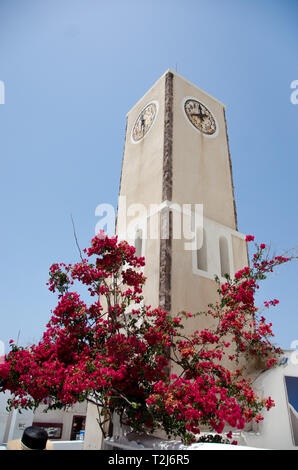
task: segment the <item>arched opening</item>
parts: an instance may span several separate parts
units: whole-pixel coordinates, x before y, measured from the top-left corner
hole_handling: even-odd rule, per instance
[[[135,256],[140,257],[142,256],[142,231],[141,229],[137,229],[135,239]]]
[[[221,276],[223,277],[226,274],[230,275],[230,270],[229,253],[229,249],[227,239],[223,236],[221,236],[219,240],[220,261]]]
[[[202,236],[203,234],[202,246],[198,249],[197,250],[197,267],[199,270],[208,271],[207,258],[207,246],[206,233],[204,228]],[[196,234],[197,238],[197,245],[200,238],[199,230],[198,229]]]

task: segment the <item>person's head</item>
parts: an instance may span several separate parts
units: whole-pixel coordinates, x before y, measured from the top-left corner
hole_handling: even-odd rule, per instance
[[[48,442],[48,436],[47,432],[43,429],[39,427],[35,426],[30,426],[25,429],[21,439],[16,440],[8,442],[7,447],[10,450],[51,450],[52,446],[50,442]]]

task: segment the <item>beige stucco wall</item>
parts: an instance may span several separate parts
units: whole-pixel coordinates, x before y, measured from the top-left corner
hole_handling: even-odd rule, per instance
[[[173,169],[173,203],[203,204],[204,217],[214,222],[206,236],[219,237],[222,231],[222,226],[228,230],[236,230],[236,223],[233,194],[233,188],[223,104],[178,75],[174,73]],[[209,303],[213,303],[218,299],[217,284],[212,279],[214,274],[221,274],[214,270],[208,278],[193,272],[192,252],[184,249],[182,240],[174,240],[172,254],[172,314],[182,309],[192,312],[207,311]],[[217,131],[215,136],[207,136],[195,129],[186,117],[183,107],[186,97],[192,97],[205,104],[215,117],[217,125]],[[234,268],[238,269],[247,264],[245,241],[237,236],[232,236],[233,256],[234,262],[231,269],[233,275]],[[212,254],[208,253],[209,261],[215,265],[220,252],[212,246]],[[210,319],[204,316],[195,320],[196,326],[205,327],[210,323]]]
[[[234,265],[234,271],[236,272],[243,268],[243,266],[248,266],[248,256],[247,245],[245,241],[233,235],[232,236],[233,253]]]
[[[135,203],[144,204],[147,208],[151,204],[155,203],[160,204],[162,195],[162,168],[163,164],[162,155],[163,144],[164,92],[164,77],[162,77],[127,114],[127,129],[121,178],[120,195],[126,196],[126,202],[127,206]],[[147,134],[139,142],[135,143],[131,140],[131,134],[134,123],[145,105],[153,100],[158,102],[158,111],[153,125]],[[122,207],[120,203],[117,214],[121,215]],[[121,231],[122,227],[118,221],[117,232]]]
[[[143,217],[142,222],[147,227],[151,219],[150,214],[151,205],[159,205],[162,201],[162,185],[164,118],[165,81],[164,75],[153,86],[133,108],[127,113],[127,128],[120,186],[116,233],[122,238],[126,238],[133,245],[135,240],[127,238],[127,228],[143,215],[136,206],[134,214],[134,204],[141,204],[145,208],[147,216]],[[159,269],[159,239],[151,239],[147,238],[143,243],[143,250],[142,255],[146,257],[146,267],[145,272],[147,279],[144,289],[145,302],[150,304],[154,307],[158,307]],[[158,101],[158,111],[153,125],[147,134],[137,143],[132,142],[131,135],[134,124],[142,109],[151,101]]]
[[[173,155],[173,201],[181,203],[203,203],[205,216],[231,228],[236,229],[234,212],[232,183],[228,152],[228,146],[224,114],[224,105],[197,87],[178,75],[174,73],[174,92]],[[195,128],[186,117],[183,108],[185,97],[192,97],[205,104],[215,117],[217,124],[217,131],[214,137],[205,135]]]
[[[181,204],[203,204],[204,217],[210,220],[213,239],[224,230],[234,232],[228,233],[231,249],[231,274],[248,264],[246,245],[242,235],[236,232],[236,218],[234,204],[233,186],[223,104],[174,72],[173,128],[173,203]],[[127,217],[128,208],[135,204],[142,204],[149,215],[151,204],[162,204],[162,176],[163,172],[165,73],[127,114],[127,128],[118,205],[117,232],[127,238],[127,229],[131,223],[134,227],[138,221],[146,238],[143,242],[142,254],[146,259],[145,273],[147,280],[144,289],[145,303],[157,307],[159,302],[159,280],[160,240],[148,237],[148,224],[152,218],[142,216],[138,210]],[[202,276],[193,270],[193,253],[184,249],[184,240],[172,240],[172,314],[176,313],[183,309],[193,312],[207,309],[208,304],[217,300],[217,286],[213,279],[215,274],[220,274],[216,268],[207,276]],[[215,117],[217,125],[216,136],[206,136],[194,128],[187,119],[183,108],[185,97],[196,98],[208,107]],[[158,101],[158,113],[154,123],[147,135],[137,143],[133,143],[131,137],[132,128],[141,110],[152,100]],[[218,261],[219,253],[213,247],[209,259],[214,267]],[[209,320],[203,316],[198,320],[201,326],[207,326]],[[131,238],[127,241],[133,244],[135,239]]]
[[[192,271],[192,252],[184,249],[184,242],[181,240],[173,240],[172,271],[172,314],[175,315],[182,310],[193,313],[207,310],[210,303],[215,302],[218,298],[216,281],[198,275],[194,275]],[[196,319],[195,322],[200,324],[200,328],[206,327],[209,321],[207,317],[203,316]],[[192,328],[188,327],[187,329],[189,333]],[[186,323],[192,325],[192,320]]]

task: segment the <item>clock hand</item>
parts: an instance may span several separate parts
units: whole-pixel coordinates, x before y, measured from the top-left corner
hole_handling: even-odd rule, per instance
[[[191,116],[198,116],[202,118],[208,117],[207,116],[207,114],[197,113],[192,113]]]
[[[141,127],[144,135],[145,121],[143,114],[141,117]]]

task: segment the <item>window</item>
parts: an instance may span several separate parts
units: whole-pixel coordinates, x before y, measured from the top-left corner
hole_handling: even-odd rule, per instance
[[[229,251],[227,239],[225,237],[221,236],[219,240],[220,261],[220,270],[222,278],[225,274],[231,275],[230,274],[229,252]]]
[[[141,257],[142,255],[142,231],[143,230],[139,229],[136,231],[135,244],[135,250],[136,250],[135,254],[137,257]]]
[[[70,440],[82,440],[84,439],[85,427],[86,416],[75,415],[73,418],[71,433]]]
[[[293,440],[295,446],[298,446],[298,377],[292,376],[285,376],[285,380],[288,402],[288,407]]]
[[[36,426],[41,428],[45,430],[48,434],[48,438],[52,440],[57,440],[61,439],[62,435],[63,425],[62,423],[57,423],[39,422],[33,422],[32,426]]]
[[[203,237],[202,246],[198,249],[197,250],[197,268],[200,270],[206,271],[208,270],[207,261],[207,246],[206,233],[204,229],[203,230]],[[197,244],[200,239],[199,230],[197,230]]]

